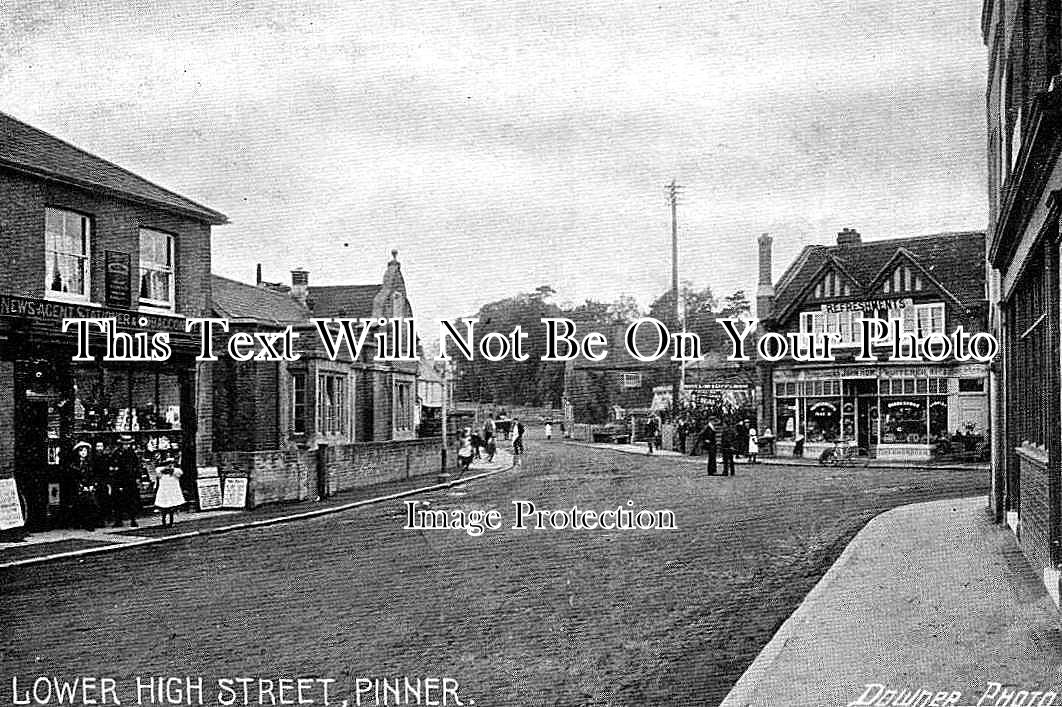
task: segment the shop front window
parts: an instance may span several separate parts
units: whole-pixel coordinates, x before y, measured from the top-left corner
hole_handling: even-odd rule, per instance
[[[840,434],[841,412],[839,399],[823,399],[809,398],[806,403],[807,415],[807,430],[806,437],[808,442],[830,442],[838,438]]]
[[[918,397],[906,398],[882,397],[881,426],[882,444],[928,444],[927,433],[927,399]]]
[[[932,443],[937,444],[937,443],[946,442],[949,436],[948,421],[948,409],[947,398],[942,396],[934,396],[929,399],[929,432]]]

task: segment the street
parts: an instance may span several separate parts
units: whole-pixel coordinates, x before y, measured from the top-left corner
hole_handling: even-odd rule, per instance
[[[334,678],[333,699],[353,699],[356,678],[447,677],[458,680],[465,705],[716,705],[853,536],[874,514],[907,503],[986,493],[987,475],[977,472],[738,465],[736,478],[706,476],[702,461],[625,454],[531,437],[522,467],[464,487],[416,498],[437,510],[500,510],[503,528],[474,537],[461,530],[404,530],[405,505],[392,501],[310,520],[180,541],[160,546],[0,572],[0,613],[4,618],[0,694],[6,703],[11,678],[102,676],[115,678],[122,703],[135,702],[135,677],[203,675],[207,682],[236,677]],[[672,510],[677,530],[511,530],[513,500],[532,500],[539,508],[612,510],[632,500],[635,509]]]

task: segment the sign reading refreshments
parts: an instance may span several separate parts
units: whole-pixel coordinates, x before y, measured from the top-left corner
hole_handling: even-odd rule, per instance
[[[131,269],[129,253],[107,250],[105,254],[105,304],[109,307],[128,309],[131,305]]]

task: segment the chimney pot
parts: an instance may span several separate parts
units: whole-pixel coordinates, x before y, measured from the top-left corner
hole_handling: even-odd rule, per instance
[[[308,290],[308,282],[309,272],[301,268],[298,268],[291,271],[291,296],[301,304],[306,305]]]
[[[861,245],[861,236],[859,232],[851,228],[846,227],[837,234],[837,245],[841,247],[851,247]]]

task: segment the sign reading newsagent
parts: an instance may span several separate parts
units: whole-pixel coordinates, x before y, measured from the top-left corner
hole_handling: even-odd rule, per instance
[[[15,317],[46,325],[54,325],[55,330],[59,332],[61,323],[65,319],[114,318],[118,326],[125,328],[154,330],[185,334],[185,321],[183,317],[162,315],[128,310],[102,307],[86,304],[59,302],[8,295],[0,295],[0,317]]]

